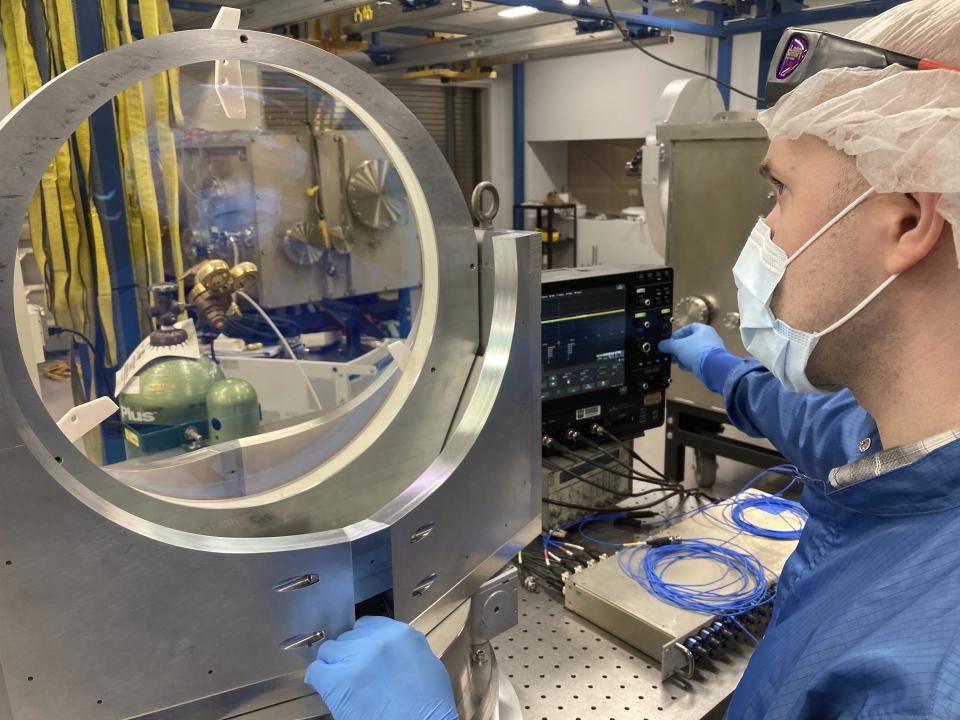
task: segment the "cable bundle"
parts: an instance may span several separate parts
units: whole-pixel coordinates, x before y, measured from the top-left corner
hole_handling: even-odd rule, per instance
[[[733,523],[738,529],[755,535],[777,539],[798,539],[807,520],[810,516],[800,503],[777,496],[754,496],[748,495],[735,498],[732,502],[730,517]],[[798,526],[787,530],[771,529],[756,525],[745,518],[743,513],[750,508],[760,509],[770,514],[780,516],[787,512],[798,520]]]
[[[224,332],[227,336],[240,338],[247,342],[261,342],[265,344],[276,344],[277,336],[267,322],[256,313],[245,313],[239,318],[227,316]],[[292,338],[299,336],[300,328],[295,322],[280,318],[274,318],[274,322],[285,337]]]
[[[621,522],[628,519],[661,515],[663,524],[670,525],[683,518],[705,513],[713,507],[719,511],[720,517],[706,516],[723,527],[730,528],[738,535],[745,532],[768,538],[793,540],[798,538],[809,515],[800,503],[781,497],[802,476],[794,465],[781,465],[762,471],[731,498],[724,500],[709,498],[709,504],[668,516],[648,510],[672,497],[704,497],[699,491],[686,489],[666,477],[647,463],[626,444],[598,424],[590,430],[595,434],[605,436],[653,471],[657,477],[640,473],[598,444],[578,433],[572,439],[581,440],[612,462],[614,468],[578,453],[552,437],[544,437],[544,445],[571,459],[622,477],[655,485],[653,489],[636,492],[613,491],[570,468],[561,468],[544,458],[543,466],[552,471],[566,473],[580,482],[595,486],[626,500],[661,491],[665,496],[648,504],[603,509],[544,498],[543,502],[590,511],[595,514],[561,523],[542,536],[542,557],[536,556],[529,571],[542,579],[549,578],[548,585],[556,590],[562,582],[563,572],[578,562],[574,555],[585,548],[560,540],[573,528],[590,544],[618,548],[618,563],[622,571],[656,597],[679,608],[729,618],[749,636],[754,637],[737,618],[771,602],[775,594],[768,582],[766,569],[756,556],[728,540],[688,539],[659,537],[643,542],[624,545],[592,537],[585,532],[585,525],[597,522]],[[664,577],[675,564],[686,560],[707,560],[719,565],[721,572],[718,577],[704,583],[682,583],[670,581]],[[791,473],[793,479],[774,496],[745,494],[759,479],[769,472]],[[781,516],[787,513],[798,522],[786,530],[765,528],[746,519],[745,514],[750,508]]]
[[[618,562],[622,570],[657,598],[680,608],[714,615],[735,616],[748,612],[770,600],[764,566],[756,556],[729,543],[717,544],[700,539],[686,539],[678,543],[650,546],[646,544],[625,549],[618,553]],[[711,582],[693,584],[677,583],[666,580],[663,575],[676,563],[691,559],[710,560],[723,566],[723,572]],[[638,562],[636,554],[646,549],[644,556]]]

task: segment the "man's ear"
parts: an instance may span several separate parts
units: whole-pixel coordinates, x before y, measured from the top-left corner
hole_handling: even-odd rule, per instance
[[[887,221],[893,242],[886,257],[886,269],[889,274],[899,274],[914,266],[932,252],[943,234],[945,219],[936,211],[941,194],[923,192],[900,196],[901,200],[895,204]]]

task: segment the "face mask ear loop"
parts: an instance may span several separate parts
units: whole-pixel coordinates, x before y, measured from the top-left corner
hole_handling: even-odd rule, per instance
[[[842,210],[798,249],[794,254],[787,259],[786,266],[792,262],[811,245],[859,205],[867,199],[874,191],[872,187],[865,192]]]
[[[844,316],[824,330],[813,334],[813,336],[819,338],[824,336],[840,327],[854,317],[865,307],[871,302],[899,276],[899,273],[892,275],[849,312]]]

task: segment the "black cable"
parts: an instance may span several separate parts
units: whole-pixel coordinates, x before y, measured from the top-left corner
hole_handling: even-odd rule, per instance
[[[111,386],[108,381],[107,373],[115,370],[116,366],[108,366],[105,358],[103,354],[102,349],[93,344],[85,334],[76,330],[59,326],[53,326],[48,329],[49,336],[53,337],[65,333],[70,334],[78,338],[89,347],[97,360],[99,360],[100,368],[95,362],[93,367],[94,377],[92,379],[99,388],[101,392],[106,393]],[[70,364],[72,374],[73,370],[72,358]],[[86,392],[88,402],[90,393]],[[73,350],[72,344],[70,350],[72,356]]]
[[[698,504],[700,501],[700,497],[711,503],[716,503],[721,502],[719,498],[712,496],[698,489],[696,489],[691,491],[691,494],[695,496],[698,500]]]
[[[646,482],[663,487],[667,486],[666,482],[640,474],[635,471],[628,473],[612,468],[609,466],[580,454],[571,449],[561,449],[561,454],[569,459],[575,460],[580,463],[588,464],[597,469],[628,480],[642,482]]]
[[[564,587],[563,583],[559,580],[548,576],[542,575],[536,572],[529,572],[529,574],[533,576],[545,585],[553,590],[562,594]]]
[[[663,479],[659,479],[644,475],[621,463],[629,472],[629,474],[611,468],[583,455],[555,440],[556,439],[550,438],[548,447],[558,449],[562,454],[573,458],[581,462],[623,478],[665,486],[675,484]]]
[[[81,339],[101,361],[104,370],[112,370],[114,366],[108,366],[100,349],[83,333],[72,329],[59,326],[54,326],[49,328],[48,333],[52,337],[64,333],[69,333]]]
[[[534,563],[529,556],[524,558],[524,564],[530,563],[533,569],[539,569],[540,572],[553,575],[556,581],[560,583],[563,583],[562,572],[567,571],[574,572],[579,564],[571,559],[562,557],[560,553],[553,553],[556,557],[551,557],[550,564],[546,566],[546,561],[541,552],[534,552],[533,557],[537,559]]]
[[[576,557],[582,556],[586,558],[577,561],[584,565],[588,560],[599,560],[599,557],[585,548],[581,549],[573,544],[569,544],[564,540],[559,538],[555,538],[555,542],[563,544],[564,548],[570,553],[571,553]]]
[[[629,32],[618,20],[608,0],[603,0],[605,6],[614,25],[626,41],[652,59],[670,67],[685,72],[710,80],[742,96],[760,103],[765,103],[764,99],[741,90],[730,84],[725,82],[710,74],[685,67],[666,60],[650,52],[630,36]]]
[[[579,440],[584,442],[590,446],[591,448],[609,458],[619,465],[627,470],[631,473],[637,475],[641,475],[633,467],[624,462],[618,457],[604,448],[599,444],[594,442],[580,433],[576,433],[574,441]]]
[[[673,485],[678,485],[677,481],[667,478],[665,474],[653,466],[637,453],[625,442],[616,437],[613,433],[597,423],[591,427],[591,430],[604,435],[614,442],[617,445],[626,451],[632,457],[667,482]]]
[[[542,459],[542,465],[554,472],[566,473],[576,478],[576,482],[582,482],[593,487],[624,498],[641,497],[654,492],[661,492],[661,487],[646,490],[635,493],[631,492],[625,492],[609,488],[594,480],[571,469],[566,469],[552,463],[545,459]],[[626,478],[632,480],[635,478]],[[606,469],[601,466],[601,469]]]
[[[267,323],[257,314],[245,314],[240,318],[227,316],[223,330],[230,337],[238,337],[249,342],[261,342],[265,344],[274,344],[278,341],[276,335]],[[271,318],[285,338],[292,338],[300,335],[300,328],[295,322],[281,318]]]
[[[557,500],[550,498],[542,498],[542,502],[548,504],[571,509],[576,509],[589,512],[600,513],[623,512],[629,514],[641,510],[645,510],[658,505],[678,495],[686,494],[687,491],[678,489],[668,493],[663,497],[650,503],[627,507],[614,506],[602,507],[589,506]]]
[[[57,335],[63,333],[69,333],[79,338],[88,346],[95,351],[95,346],[86,335],[79,331],[68,328],[57,326],[49,328],[50,335]]]
[[[524,572],[535,577],[549,586],[556,585],[555,589],[562,592],[563,586],[563,581],[560,573],[555,565],[547,566],[541,555],[535,550],[530,550],[528,553],[526,550],[522,562],[517,561],[518,567]]]
[[[548,462],[548,468],[554,471],[560,471],[565,472],[577,478],[581,481],[600,489],[608,490],[616,494],[621,494],[628,498],[632,493],[623,493],[620,491],[611,490],[593,480],[587,478],[580,473],[571,469],[565,469]],[[611,474],[618,477],[632,481],[639,480],[638,478],[614,471],[603,465],[575,455],[570,456],[579,463],[591,465],[594,468]]]
[[[634,451],[627,446],[622,441],[616,440],[616,444],[627,451],[634,459],[642,463],[667,483],[674,485],[677,484],[675,480],[668,479],[664,474],[657,470]],[[590,446],[603,454],[615,459],[622,465],[629,468],[633,472],[644,478],[649,477],[639,473],[623,463],[597,443],[594,442],[584,435],[579,433],[578,438]],[[655,482],[655,480],[649,480],[649,482]]]

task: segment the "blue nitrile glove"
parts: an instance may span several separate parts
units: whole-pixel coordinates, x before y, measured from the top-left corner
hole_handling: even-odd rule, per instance
[[[679,329],[670,338],[659,343],[658,348],[662,353],[671,354],[681,369],[690,372],[694,372],[698,379],[706,384],[703,369],[703,361],[710,352],[718,350],[725,350],[725,345],[716,330],[710,326],[699,323],[693,323]]]
[[[430,649],[425,636],[406,624],[385,617],[369,616],[360,618],[353,629],[342,634],[338,639],[325,642],[318,650],[317,659],[307,669],[305,682],[313,687],[325,702],[335,720],[459,720],[448,673],[440,661]]]

